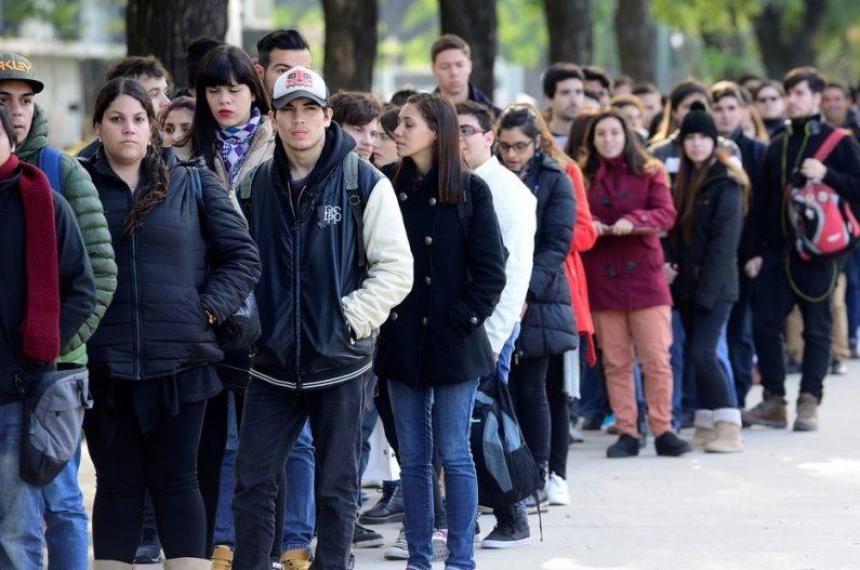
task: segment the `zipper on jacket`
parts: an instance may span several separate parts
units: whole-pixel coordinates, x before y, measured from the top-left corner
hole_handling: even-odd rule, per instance
[[[295,233],[294,238],[294,246],[293,250],[294,264],[295,296],[294,295],[295,305],[294,315],[295,321],[295,344],[296,360],[295,364],[296,382],[297,390],[302,391],[301,362],[301,271],[300,265],[301,239],[301,226],[298,214],[301,202],[306,186],[299,191],[294,210],[294,229]]]
[[[132,297],[133,309],[132,313],[133,325],[134,357],[133,372],[135,379],[139,380],[141,377],[141,355],[142,351],[141,344],[140,321],[140,297],[137,264],[136,230],[132,230],[131,239],[131,245],[132,255],[130,267],[132,274]]]

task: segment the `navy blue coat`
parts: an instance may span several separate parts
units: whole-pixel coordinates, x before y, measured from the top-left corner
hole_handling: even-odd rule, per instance
[[[216,341],[215,330],[209,323],[204,306],[213,312],[219,324],[230,317],[253,289],[261,271],[258,253],[244,222],[213,173],[205,168],[199,168],[203,195],[198,197],[190,185],[187,168],[179,164],[170,169],[168,195],[146,215],[142,226],[130,236],[125,235],[124,224],[132,203],[132,194],[127,184],[114,173],[100,149],[85,165],[99,193],[111,233],[118,269],[118,283],[113,301],[87,346],[91,372],[100,376],[137,380],[161,377],[221,360],[223,354]]]
[[[489,188],[479,177],[464,173],[462,186],[472,206],[458,211],[458,205],[440,203],[437,197],[438,177],[435,168],[420,181],[408,161],[400,177],[393,177],[414,261],[414,287],[403,302],[392,310],[388,320],[381,329],[375,371],[380,380],[390,379],[418,388],[464,382],[487,374],[494,369],[493,356],[483,323],[493,312],[506,282],[504,248]],[[468,236],[463,221],[468,224]]]
[[[532,273],[526,300],[528,307],[521,324],[521,332],[516,345],[518,356],[526,358],[560,354],[578,347],[578,334],[564,267],[564,262],[570,248],[576,217],[576,203],[571,180],[557,162],[542,153],[537,153],[531,163],[531,168],[524,182],[537,198],[537,222]]]

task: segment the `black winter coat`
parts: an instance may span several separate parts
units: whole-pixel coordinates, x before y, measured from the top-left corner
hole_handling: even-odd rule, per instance
[[[678,274],[671,287],[675,304],[682,307],[692,303],[710,310],[718,301],[735,302],[739,293],[739,279],[737,259],[737,251],[743,225],[744,211],[744,188],[722,162],[715,161],[710,167],[707,177],[696,198],[691,237],[687,239],[679,221],[666,243],[668,247],[667,260],[678,265]]]
[[[463,187],[472,206],[461,211],[470,213],[468,237],[464,231],[457,205],[439,203],[437,197],[438,175],[435,169],[419,181],[411,161],[403,164],[404,173],[395,187],[414,260],[414,286],[406,299],[394,309],[381,329],[374,371],[381,380],[390,379],[418,388],[464,382],[490,373],[494,367],[493,356],[483,323],[493,312],[506,282],[504,249],[490,191],[485,182],[471,173],[464,173]]]
[[[516,345],[518,355],[525,358],[561,354],[578,346],[578,334],[564,267],[565,260],[570,248],[576,217],[576,201],[571,180],[557,162],[542,153],[538,153],[532,161],[529,172],[524,182],[537,198],[537,222],[532,273],[526,299],[527,309],[522,321],[520,335]]]
[[[93,158],[84,163],[99,193],[112,236],[118,270],[118,284],[114,299],[96,332],[88,343],[89,367],[95,375],[134,380],[163,377],[188,369],[213,363],[224,358],[204,307],[221,323],[232,315],[252,290],[259,277],[261,268],[257,250],[242,219],[213,173],[205,168],[199,168],[203,195],[197,196],[191,187],[188,172],[184,165],[174,165],[169,172],[168,196],[151,210],[140,227],[128,238],[124,231],[124,223],[132,203],[132,194],[127,184],[114,173],[100,149]]]
[[[28,359],[22,353],[21,326],[25,318],[27,289],[25,274],[25,224],[22,199],[18,185],[21,168],[34,168],[28,165],[21,165],[10,178],[0,181],[0,273],[0,404],[22,399],[15,379],[23,384],[26,372],[44,365]],[[54,222],[56,228],[60,294],[60,341],[62,347],[66,344],[95,309],[95,284],[90,264],[74,214],[64,197],[54,193]]]

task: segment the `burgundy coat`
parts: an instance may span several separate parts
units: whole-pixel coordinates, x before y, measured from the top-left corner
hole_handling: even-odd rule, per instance
[[[628,170],[623,158],[602,162],[587,191],[590,209],[594,220],[610,226],[623,217],[632,222],[637,229],[655,231],[622,237],[600,236],[592,249],[582,254],[587,280],[592,311],[607,310],[631,311],[662,305],[672,305],[672,298],[663,273],[664,256],[659,234],[669,230],[674,224],[676,212],[663,168],[658,166],[651,174],[637,175]]]

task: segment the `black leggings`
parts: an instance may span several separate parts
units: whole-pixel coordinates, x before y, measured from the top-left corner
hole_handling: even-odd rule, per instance
[[[570,414],[569,397],[564,392],[564,355],[554,355],[550,358],[546,382],[546,386],[551,422],[551,428],[549,462],[549,471],[566,480],[566,469],[570,440]]]
[[[729,391],[727,376],[717,358],[716,349],[720,335],[728,320],[732,306],[732,302],[718,301],[709,310],[699,306],[687,306],[683,313],[685,329],[688,331],[685,349],[685,358],[689,358],[693,366],[698,400],[698,408],[712,410],[732,407],[731,395]]]
[[[515,403],[517,416],[526,442],[532,454],[538,465],[543,466],[548,462],[550,453],[550,408],[547,396],[547,376],[550,360],[550,356],[542,356],[533,358],[524,358],[515,361],[511,369],[509,380],[509,387]]]
[[[86,435],[89,451],[96,469],[97,487],[92,520],[94,553],[96,560],[111,560],[128,563],[133,561],[140,537],[145,489],[149,491],[155,511],[160,539],[167,558],[205,558],[206,516],[197,481],[197,454],[206,401],[180,404],[178,415],[163,421],[155,431],[142,434],[128,394],[117,393],[115,400],[117,410],[108,417],[94,417],[105,412],[106,404],[98,401],[87,424]],[[109,426],[115,433],[111,440],[99,432]]]

